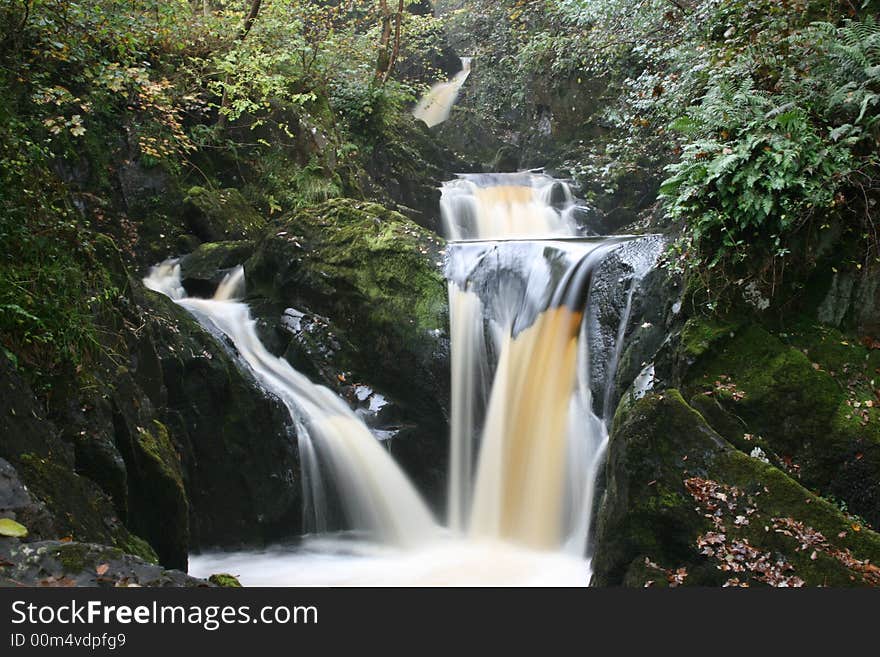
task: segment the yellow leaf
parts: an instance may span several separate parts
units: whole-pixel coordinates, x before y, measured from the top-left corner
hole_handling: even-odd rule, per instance
[[[0,521],[0,536],[3,536],[19,538],[23,538],[28,535],[28,531],[26,527],[15,521],[9,518],[2,518]]]

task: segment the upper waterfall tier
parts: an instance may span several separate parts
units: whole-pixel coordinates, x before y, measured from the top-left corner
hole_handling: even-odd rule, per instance
[[[468,57],[461,58],[462,68],[454,77],[447,81],[435,84],[425,95],[413,110],[414,117],[423,121],[430,127],[437,125],[447,120],[456,101],[461,88],[470,74],[472,58]]]
[[[521,172],[501,174],[460,174],[458,178],[444,184],[441,191],[441,210],[446,236],[452,240],[472,240],[526,238],[572,237],[582,234],[574,218],[577,206],[568,184],[541,173]]]

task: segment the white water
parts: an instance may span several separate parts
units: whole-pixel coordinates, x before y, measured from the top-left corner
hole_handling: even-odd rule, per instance
[[[235,300],[244,291],[244,275],[241,266],[223,280],[212,300],[188,298],[180,282],[180,266],[171,260],[153,268],[144,280],[145,286],[169,296],[213,330],[218,330],[231,340],[241,358],[266,388],[284,401],[296,423],[308,511],[315,519],[316,529],[321,529],[325,492],[318,463],[328,466],[333,485],[337,486],[352,527],[366,531],[371,539],[353,539],[343,536],[328,536],[294,547],[277,547],[258,552],[211,553],[190,556],[190,574],[203,578],[220,571],[236,574],[245,586],[449,586],[586,586],[589,575],[586,561],[564,554],[538,552],[504,542],[465,540],[442,529],[433,519],[407,478],[358,417],[331,390],[311,383],[284,360],[268,354],[255,333],[255,324],[246,305]]]
[[[451,248],[449,264],[452,380],[450,491],[450,526],[480,538],[501,538],[543,550],[560,550],[569,545],[572,555],[584,555],[594,477],[585,475],[605,439],[604,424],[592,415],[589,387],[582,389],[576,372],[586,366],[580,340],[582,309],[548,303],[559,280],[542,256],[544,247],[538,240],[516,244],[491,242],[468,248]],[[548,191],[555,181],[545,176],[532,174],[463,177],[444,186],[441,204],[445,226],[451,238],[492,240],[528,237],[532,240],[576,236],[576,230],[562,211],[550,207]],[[601,243],[557,244],[568,270],[604,250]],[[482,268],[494,278],[478,291],[468,290],[474,272]],[[488,403],[466,392],[491,386]],[[522,276],[495,275],[521,268]],[[479,343],[483,335],[491,336],[491,348]]]
[[[454,77],[447,81],[435,84],[419,102],[413,110],[413,116],[423,121],[430,127],[440,124],[448,119],[459,94],[461,88],[469,76],[471,69],[471,57],[461,57],[462,69]]]
[[[589,563],[564,553],[532,551],[506,542],[454,539],[450,537],[426,544],[415,549],[403,550],[390,546],[334,539],[313,540],[297,548],[276,547],[258,552],[216,553],[190,558],[190,574],[197,577],[207,577],[215,573],[235,573],[246,586],[526,586],[583,587],[589,582]]]
[[[572,214],[573,198],[566,185],[539,173],[468,175],[444,185],[441,206],[448,235],[457,240],[449,248],[452,386],[449,526],[478,539],[504,539],[536,549],[586,554],[598,475],[608,443],[607,419],[612,411],[614,380],[631,311],[635,283],[646,270],[631,273],[630,279],[613,283],[625,300],[618,325],[610,329],[610,352],[602,354],[601,408],[594,410],[590,332],[599,330],[596,309],[590,306],[593,274],[602,266],[606,256],[624,244],[620,238],[588,241],[565,239],[578,237]],[[487,401],[474,392],[491,388]]]

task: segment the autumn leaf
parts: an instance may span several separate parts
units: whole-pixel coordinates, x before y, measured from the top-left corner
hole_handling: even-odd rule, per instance
[[[28,532],[27,528],[14,520],[7,518],[2,518],[0,521],[0,536],[19,538],[23,538],[27,536]]]

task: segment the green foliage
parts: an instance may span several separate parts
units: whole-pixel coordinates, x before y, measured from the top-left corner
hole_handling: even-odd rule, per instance
[[[238,0],[213,0],[207,4],[182,0],[90,0],[72,3],[59,0],[0,0],[0,269],[0,347],[46,391],[59,374],[83,371],[113,340],[103,334],[102,322],[120,301],[99,246],[104,234],[118,241],[127,257],[164,250],[181,222],[167,210],[130,196],[126,171],[181,192],[196,183],[213,188],[241,188],[249,202],[268,216],[335,197],[357,187],[371,143],[414,96],[410,85],[391,79],[384,85],[374,83],[379,24],[378,3],[368,0],[326,3],[321,0],[275,0],[265,3],[249,31],[242,30],[247,4]],[[436,44],[440,25],[431,17],[405,16],[402,43],[412,34]]]
[[[746,264],[738,270],[746,277],[762,275],[762,264],[791,257],[793,237],[813,222],[823,225],[832,218],[853,215],[852,229],[866,236],[864,258],[877,255],[877,239],[870,217],[870,204],[864,203],[880,181],[877,156],[880,78],[880,28],[871,17],[861,22],[847,21],[839,27],[820,22],[797,29],[774,44],[777,49],[785,49],[772,70],[764,68],[754,48],[739,54],[711,74],[705,95],[670,126],[685,137],[680,160],[668,167],[670,176],[660,189],[672,218],[687,221],[681,262],[688,267]]]

